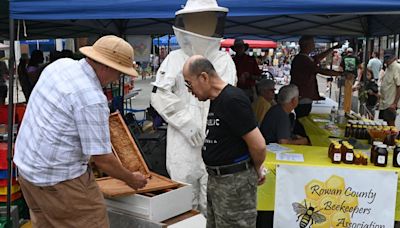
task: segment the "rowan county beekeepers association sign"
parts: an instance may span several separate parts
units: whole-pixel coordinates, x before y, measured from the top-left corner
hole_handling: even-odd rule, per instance
[[[288,165],[280,165],[277,167],[274,223],[274,228],[327,228],[334,227],[357,228],[388,228],[394,226],[395,207],[398,175],[397,172],[360,169],[340,168]]]

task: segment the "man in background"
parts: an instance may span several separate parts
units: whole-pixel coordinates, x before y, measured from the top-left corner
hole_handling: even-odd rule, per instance
[[[314,38],[311,36],[302,36],[299,41],[300,51],[293,59],[291,67],[291,80],[290,84],[293,84],[297,86],[299,91],[299,105],[295,108],[296,118],[294,129],[294,132],[299,135],[306,137],[306,133],[304,128],[298,120],[299,118],[310,115],[313,101],[325,99],[320,97],[318,89],[317,74],[321,74],[329,76],[339,76],[343,73],[333,70],[320,68],[319,62],[341,45],[339,44],[321,53],[311,57],[310,54],[315,48]]]
[[[257,122],[258,122],[259,126],[264,118],[265,115],[271,107],[272,106],[276,104],[274,98],[275,100],[275,83],[273,80],[269,79],[263,79],[256,84],[257,92],[258,96],[252,104],[252,108],[255,114]]]
[[[260,78],[262,72],[259,68],[257,62],[255,58],[248,55],[247,56],[246,52],[250,46],[241,39],[235,39],[234,44],[231,49],[236,52],[235,56],[233,58],[236,68],[238,80],[237,87],[243,90],[249,98],[251,102],[255,99],[256,95],[256,88],[255,90],[256,79]]]
[[[382,63],[379,59],[378,57],[378,53],[376,52],[372,52],[372,57],[369,61],[367,67],[367,68],[371,70],[373,74],[373,79],[377,82],[379,79],[379,75],[382,68]]]
[[[379,118],[384,120],[388,122],[388,125],[393,126],[395,125],[396,114],[398,106],[400,95],[400,65],[397,61],[397,57],[396,57],[394,49],[389,49],[384,51],[384,64],[386,65],[386,69],[381,83],[380,91],[381,97],[380,95],[379,110]]]
[[[267,113],[261,125],[260,129],[267,143],[291,144],[300,145],[308,145],[309,143],[306,137],[299,136],[294,134],[293,131],[292,121],[291,120],[289,114],[297,107],[299,98],[299,92],[297,86],[293,85],[284,86],[279,90],[278,97],[278,104],[271,108]]]

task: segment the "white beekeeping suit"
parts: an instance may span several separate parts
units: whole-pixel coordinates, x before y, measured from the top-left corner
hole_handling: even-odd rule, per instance
[[[201,148],[203,144],[209,107],[209,101],[201,102],[187,91],[182,73],[184,62],[191,56],[197,54],[203,55],[211,61],[220,77],[229,84],[236,85],[236,71],[234,63],[228,53],[219,50],[225,19],[228,9],[217,5],[216,0],[188,0],[184,8],[176,12],[174,31],[181,49],[172,51],[162,63],[157,73],[151,98],[151,103],[168,124],[167,137],[167,156],[166,160],[167,170],[173,180],[180,181],[191,184],[193,188],[193,208],[197,209],[206,215],[206,196],[207,174],[201,155]]]

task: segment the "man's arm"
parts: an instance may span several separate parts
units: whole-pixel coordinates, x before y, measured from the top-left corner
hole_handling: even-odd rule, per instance
[[[261,184],[264,182],[264,178],[265,174],[263,174],[264,167],[263,164],[264,161],[266,156],[266,144],[264,139],[258,127],[254,128],[254,129],[243,136],[242,137],[243,139],[246,143],[248,147],[253,163],[258,174],[259,180],[259,184]]]
[[[332,76],[340,76],[344,73],[340,71],[338,71],[327,69],[318,68],[316,71],[318,73],[323,75]]]
[[[398,102],[400,97],[400,86],[396,86],[396,94],[395,99],[393,103],[394,104],[391,104],[389,108],[393,110],[394,111],[396,111]]]
[[[314,56],[314,60],[318,62],[319,62],[327,56],[335,49],[340,47],[343,45],[340,43],[332,47],[321,53]]]
[[[302,145],[309,145],[308,139],[304,137],[299,137],[295,139],[279,139],[278,142],[280,144],[285,144]]]
[[[111,154],[99,155],[93,155],[92,158],[96,165],[98,167],[105,172],[110,176],[123,181],[135,190],[143,187],[147,184],[147,180],[141,173],[137,172],[132,173],[121,165],[117,160],[114,155],[110,153]]]

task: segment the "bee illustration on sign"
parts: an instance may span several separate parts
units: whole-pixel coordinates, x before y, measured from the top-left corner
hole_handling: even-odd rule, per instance
[[[326,217],[318,212],[320,211],[315,211],[316,208],[312,207],[310,202],[310,207],[307,207],[307,203],[308,202],[304,201],[305,205],[304,206],[301,204],[296,202],[292,204],[293,209],[297,215],[298,217],[296,221],[296,222],[300,220],[299,225],[300,228],[312,227],[312,224],[325,222],[326,221]]]

